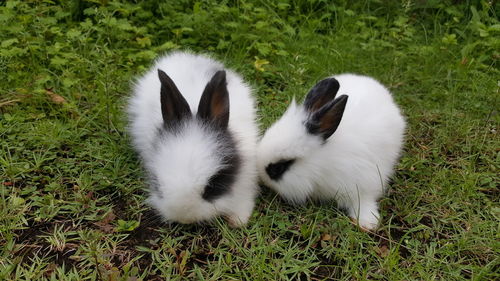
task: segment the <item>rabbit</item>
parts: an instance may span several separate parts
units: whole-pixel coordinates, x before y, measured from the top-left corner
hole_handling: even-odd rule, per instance
[[[151,206],[168,222],[175,222],[186,224],[209,221],[218,216],[225,217],[231,226],[238,227],[246,224],[252,212],[259,187],[256,166],[256,149],[258,138],[255,103],[251,89],[237,73],[225,68],[223,64],[205,55],[199,55],[188,52],[177,51],[159,58],[151,69],[136,81],[133,93],[128,103],[129,129],[134,147],[138,153],[148,176],[150,189],[147,203]]]
[[[257,149],[257,159],[258,171],[261,181],[291,203],[303,204],[307,199],[319,200],[335,199],[341,209],[346,209],[347,213],[362,229],[373,230],[378,227],[379,215],[377,200],[381,197],[399,159],[404,141],[406,122],[388,90],[373,78],[354,74],[342,74],[321,80],[309,91],[302,105],[297,105],[294,99],[282,117],[269,128],[259,142]]]

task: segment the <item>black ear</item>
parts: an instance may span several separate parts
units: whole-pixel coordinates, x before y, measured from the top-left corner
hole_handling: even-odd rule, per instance
[[[303,103],[305,108],[309,112],[314,112],[318,110],[325,105],[332,101],[335,97],[340,87],[339,82],[334,78],[327,78],[317,83],[310,91],[307,95]]]
[[[208,122],[223,130],[227,129],[229,118],[229,97],[226,80],[226,72],[222,70],[216,72],[206,86],[200,100],[197,116],[203,120]]]
[[[320,135],[324,140],[328,139],[337,129],[341,121],[348,98],[348,95],[341,95],[341,96],[327,104],[322,107],[311,115],[306,123],[306,127],[309,133],[316,135]]]
[[[161,84],[161,89],[160,96],[162,115],[165,126],[171,127],[177,125],[182,119],[187,118],[191,116],[191,112],[188,104],[174,83],[168,75],[162,70],[158,69],[158,73]]]

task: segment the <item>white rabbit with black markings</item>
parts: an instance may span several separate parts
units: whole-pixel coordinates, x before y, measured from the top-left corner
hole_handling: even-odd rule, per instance
[[[318,200],[335,199],[340,207],[346,209],[349,216],[357,221],[360,227],[372,230],[378,226],[379,214],[377,200],[381,197],[399,159],[404,141],[405,120],[388,90],[377,81],[369,77],[352,74],[342,74],[322,80],[310,90],[302,105],[296,105],[294,100],[281,118],[268,129],[258,145],[257,156],[258,169],[261,180],[287,200],[296,203],[303,203],[309,198]]]
[[[258,191],[256,163],[256,148],[258,133],[254,101],[250,88],[238,74],[225,68],[222,64],[206,56],[183,52],[174,52],[157,60],[152,69],[137,81],[128,105],[130,129],[134,146],[140,155],[150,181],[150,192],[148,203],[161,214],[165,220],[183,223],[192,223],[210,220],[218,216],[224,216],[232,226],[240,226],[246,224],[251,214]]]

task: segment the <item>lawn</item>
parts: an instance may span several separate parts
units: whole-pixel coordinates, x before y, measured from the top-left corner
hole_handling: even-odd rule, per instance
[[[498,188],[500,161],[499,113],[500,5],[499,1],[375,1],[276,0],[202,1],[29,0],[0,2],[0,181],[0,280],[161,280],[165,279],[256,280],[500,280],[500,193]],[[188,49],[213,55],[241,73],[254,86],[262,131],[282,114],[294,95],[299,101],[320,78],[336,73],[353,72],[374,76],[389,87],[409,122],[404,152],[387,195],[381,201],[382,226],[375,232],[361,232],[334,203],[313,203],[299,207],[288,205],[264,186],[248,226],[232,230],[223,219],[200,225],[165,224],[144,202],[147,193],[144,174],[127,134],[124,107],[135,77],[145,71],[157,56],[175,49]]]

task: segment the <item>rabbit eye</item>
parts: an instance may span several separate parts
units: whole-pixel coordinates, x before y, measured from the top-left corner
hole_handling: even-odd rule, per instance
[[[269,164],[266,168],[266,172],[272,180],[279,180],[282,176],[290,167],[295,161],[295,159],[289,159],[287,160],[281,160],[275,163],[273,163]]]

